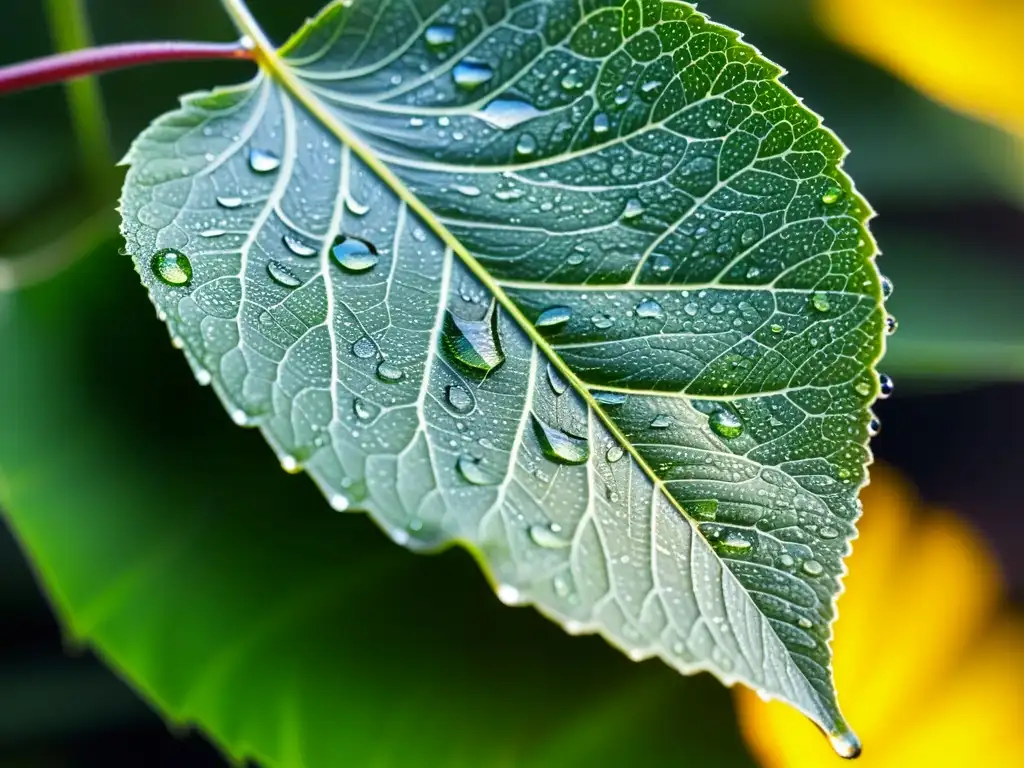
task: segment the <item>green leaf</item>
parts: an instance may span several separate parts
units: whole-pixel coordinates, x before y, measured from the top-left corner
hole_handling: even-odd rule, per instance
[[[135,141],[122,202],[123,233],[146,285],[201,382],[211,383],[237,423],[260,428],[288,471],[308,471],[337,510],[365,509],[398,543],[427,551],[458,543],[473,551],[506,603],[531,603],[572,633],[598,632],[635,659],[657,656],[684,673],[705,670],[794,704],[826,731],[844,755],[859,749],[836,704],[828,643],[836,596],[866,474],[870,405],[879,391],[873,366],[883,349],[884,313],[866,206],[840,168],[843,146],[777,79],[780,69],[684,3],[658,0],[578,3],[424,2],[332,3],[276,54],[240,2],[226,4],[255,45],[264,71],[247,85],[192,95]]]
[[[708,676],[679,680],[656,664],[634,665],[598,639],[571,638],[531,611],[509,611],[500,606],[460,549],[436,558],[411,558],[358,516],[324,514],[322,499],[310,483],[280,472],[259,436],[233,427],[210,392],[195,386],[178,353],[164,342],[149,305],[113,241],[105,241],[58,278],[16,295],[0,293],[0,505],[53,602],[73,649],[87,642],[179,729],[199,724],[237,764],[254,757],[263,768],[341,766],[472,768],[580,768],[670,763],[682,749],[693,764],[723,768],[752,766],[736,728],[727,692]],[[30,701],[17,698],[17,680],[2,679],[7,724],[22,741],[31,730],[52,732],[70,697],[100,717],[121,700],[109,694],[35,684]],[[32,711],[50,715],[29,723]]]

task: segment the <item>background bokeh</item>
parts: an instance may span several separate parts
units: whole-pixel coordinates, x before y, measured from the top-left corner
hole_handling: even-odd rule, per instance
[[[154,517],[187,508],[199,525],[209,525],[208,546],[232,546],[218,516],[242,507],[256,531],[223,566],[273,575],[289,565],[273,552],[274,526],[306,526],[307,562],[339,562],[337,580],[361,585],[336,652],[366,658],[365,691],[384,697],[414,673],[421,679],[409,706],[423,707],[414,733],[397,727],[417,718],[382,722],[388,703],[329,714],[347,719],[354,738],[393,739],[394,763],[378,756],[374,765],[417,765],[415,751],[472,720],[466,751],[502,732],[501,708],[529,707],[528,691],[541,689],[566,716],[553,739],[549,722],[533,725],[546,750],[529,765],[660,765],[670,744],[683,765],[750,765],[764,753],[750,748],[737,727],[730,694],[705,676],[683,682],[657,663],[631,664],[595,638],[568,638],[539,616],[498,606],[469,557],[459,551],[422,559],[391,546],[365,518],[337,519],[305,479],[284,476],[257,435],[232,427],[211,393],[196,387],[180,354],[172,349],[126,257],[119,256],[114,207],[121,171],[113,166],[133,137],[182,93],[249,77],[247,63],[204,62],[163,65],[103,76],[110,137],[76,134],[63,88],[53,87],[0,99],[0,335],[0,455],[50,458],[54,500],[82,498],[81,518],[110,511],[88,506],[91,485],[116,481],[120,500],[151,499]],[[877,408],[885,429],[874,445],[876,456],[916,485],[925,505],[953,510],[988,542],[1011,603],[1024,596],[1023,526],[1018,473],[1024,466],[1024,147],[1023,60],[990,55],[1006,25],[1024,21],[1011,0],[981,0],[948,31],[934,26],[935,17],[954,17],[955,3],[895,0],[705,0],[700,10],[745,32],[746,38],[790,71],[785,82],[852,148],[847,168],[880,215],[872,226],[883,251],[879,265],[897,286],[889,307],[901,323],[882,369],[895,376],[898,393]],[[4,527],[0,542],[0,766],[101,766],[126,758],[145,766],[224,766],[225,760],[203,737],[169,728],[125,683],[61,630],[15,540]],[[230,40],[234,32],[216,0],[90,0],[86,5],[97,42],[161,38]],[[44,1],[6,2],[0,10],[0,49],[4,64],[42,54],[54,47]],[[318,0],[252,0],[251,6],[275,39],[282,40],[321,4]],[[600,734],[612,721],[652,749],[650,755],[619,751]],[[23,296],[4,294],[5,264],[33,280],[56,276]],[[448,698],[479,703],[477,712],[446,711],[436,703]],[[144,483],[135,467],[148,468],[165,486]],[[6,473],[33,471],[0,463],[0,500]],[[946,57],[957,58],[957,78],[946,74]],[[872,653],[887,652],[882,631]]]

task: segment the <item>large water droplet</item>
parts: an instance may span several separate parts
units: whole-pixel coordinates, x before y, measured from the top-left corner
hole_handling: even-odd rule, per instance
[[[529,530],[530,538],[538,545],[544,548],[551,549],[561,549],[569,547],[571,542],[558,535],[552,526],[542,525],[532,525]]]
[[[449,405],[456,413],[463,414],[469,413],[474,408],[474,400],[470,392],[460,385],[453,384],[446,387],[446,399]]]
[[[435,49],[450,45],[455,42],[457,31],[455,26],[443,24],[429,26],[425,32],[425,40],[428,46]]]
[[[569,465],[578,465],[586,463],[589,458],[589,443],[587,439],[569,434],[562,430],[548,425],[533,413],[534,429],[544,455],[549,459],[557,463]]]
[[[241,198],[236,196],[218,196],[216,199],[217,203],[222,207],[228,209],[234,209],[240,207],[243,202]]]
[[[250,167],[254,172],[261,173],[268,173],[277,170],[281,164],[281,159],[276,155],[268,151],[255,148],[251,148],[249,154],[249,163]]]
[[[498,328],[498,315],[496,303],[492,302],[486,315],[480,322],[457,317],[449,311],[446,315],[442,343],[447,352],[458,362],[469,369],[486,374],[496,369],[504,363],[505,357],[500,340]]]
[[[284,287],[295,288],[302,285],[302,281],[296,276],[283,264],[275,260],[270,260],[267,264],[267,272],[273,280]]]
[[[859,738],[852,731],[846,730],[846,731],[830,733],[828,737],[831,745],[838,756],[845,759],[854,759],[860,756],[862,749]]]
[[[453,79],[457,86],[465,90],[473,90],[491,80],[494,75],[493,69],[486,63],[476,59],[467,58],[458,63],[452,71]]]
[[[622,393],[599,390],[596,390],[591,393],[595,401],[604,406],[614,407],[619,406],[625,403],[627,399],[626,395]]]
[[[364,272],[373,268],[380,260],[374,244],[362,239],[348,236],[339,236],[332,247],[332,255],[343,268],[351,272]]]
[[[539,110],[527,102],[517,99],[499,98],[492,101],[483,109],[477,113],[480,118],[499,129],[508,130],[541,114]]]
[[[317,249],[293,235],[286,234],[281,237],[283,242],[290,252],[297,256],[305,258],[311,257],[317,255]]]
[[[156,252],[151,259],[151,266],[154,273],[162,282],[177,287],[186,286],[192,281],[193,271],[189,258],[179,251],[168,248]]]
[[[364,359],[369,359],[377,356],[377,346],[369,336],[363,336],[353,343],[351,348],[353,353],[357,358]]]
[[[378,379],[386,383],[396,383],[402,380],[406,374],[400,369],[384,360],[378,366],[376,371]]]
[[[738,437],[743,433],[744,427],[743,423],[735,413],[728,409],[724,408],[718,408],[709,417],[709,425],[714,432],[720,436],[727,439],[733,439]]]
[[[459,473],[465,480],[471,484],[480,486],[493,484],[494,480],[492,476],[484,470],[481,464],[481,460],[467,454],[462,454],[457,461],[457,469]]]
[[[545,310],[539,315],[536,322],[536,326],[541,328],[561,325],[566,323],[571,319],[572,311],[571,307],[561,306],[557,306]]]
[[[644,300],[636,306],[635,311],[638,317],[646,319],[661,319],[664,315],[663,308],[657,301],[648,298]]]

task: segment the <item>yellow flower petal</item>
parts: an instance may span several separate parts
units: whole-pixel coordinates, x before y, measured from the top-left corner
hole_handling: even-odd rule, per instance
[[[1024,27],[1024,3],[1019,0],[973,0],[967,4],[959,0],[818,0],[817,7],[822,24],[830,34],[846,46],[884,67],[934,99],[960,111],[1024,137],[1024,59],[1020,51],[1020,37]]]
[[[916,513],[918,502],[912,491],[890,471],[877,466],[864,497],[866,513],[853,551],[834,642],[836,681],[845,712],[866,745],[859,766],[953,765],[945,762],[908,761],[908,754],[933,748],[925,743],[947,728],[948,754],[984,749],[979,755],[998,752],[1002,746],[981,744],[993,737],[991,724],[1006,718],[989,718],[985,713],[996,710],[1018,713],[1024,694],[1007,688],[1020,685],[1021,675],[996,686],[979,683],[997,663],[1009,671],[1024,668],[1024,644],[988,630],[1003,593],[993,557],[979,537],[962,520],[946,512]],[[745,691],[736,694],[741,726],[751,748],[764,766],[835,766],[835,758],[821,734],[799,714],[779,703],[764,704],[756,695]],[[959,727],[949,730],[949,721],[959,720]]]

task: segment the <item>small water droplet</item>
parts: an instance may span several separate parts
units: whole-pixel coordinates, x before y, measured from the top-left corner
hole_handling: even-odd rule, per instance
[[[882,373],[879,376],[880,399],[888,399],[894,392],[895,388],[895,384],[892,378],[886,374]]]
[[[567,323],[571,319],[572,313],[572,308],[564,306],[556,306],[545,310],[539,315],[536,321],[536,326],[542,328],[557,326]]]
[[[782,567],[787,568],[792,568],[795,564],[795,559],[791,555],[787,554],[782,554],[779,558],[779,563]]]
[[[599,113],[594,117],[593,124],[593,129],[595,133],[600,134],[606,133],[610,127],[610,123],[608,115],[604,113]]]
[[[511,585],[503,584],[497,588],[497,596],[502,603],[508,606],[518,606],[523,604],[524,599],[520,591]]]
[[[374,244],[360,238],[347,236],[339,236],[332,247],[332,255],[345,270],[356,273],[371,270],[380,260]]]
[[[805,617],[800,617],[797,622],[800,627],[804,629],[809,629],[813,627],[813,622],[809,619]]]
[[[533,414],[534,430],[544,454],[549,460],[562,464],[571,465],[580,465],[586,463],[589,458],[589,441],[585,438],[571,435],[563,430],[550,426],[540,419],[537,415]]]
[[[215,228],[210,228],[212,229],[207,229],[200,232],[200,235],[205,238],[215,238],[220,237],[226,234],[226,230]]]
[[[802,563],[802,570],[807,574],[813,576],[819,576],[824,572],[824,568],[822,564],[816,560],[812,559],[808,559]]]
[[[868,425],[868,432],[869,436],[873,437],[877,437],[881,433],[882,427],[881,421],[877,417],[873,417],[870,421]]]
[[[690,302],[684,306],[684,311],[687,315],[692,317],[697,315],[699,311],[699,305],[695,302]]]
[[[452,71],[453,79],[457,86],[465,90],[473,90],[493,79],[494,70],[486,63],[476,59],[467,58],[458,63]]]
[[[494,483],[493,477],[482,468],[480,459],[474,457],[468,454],[462,454],[457,461],[457,469],[459,473],[468,483],[479,486],[490,485]]]
[[[563,77],[560,84],[565,91],[576,91],[583,87],[585,83],[576,71],[571,70],[567,75]]]
[[[627,396],[622,393],[599,390],[596,390],[591,393],[594,400],[603,406],[612,407],[620,406],[626,402]]]
[[[773,334],[780,334],[784,331],[784,327],[779,324],[774,324],[769,328]]]
[[[820,529],[819,534],[821,538],[826,539],[836,539],[839,535],[839,531],[834,528],[829,526],[825,526]]]
[[[473,198],[478,197],[482,194],[482,190],[478,187],[474,185],[455,185],[453,188],[464,196]]]
[[[831,185],[826,189],[821,198],[823,204],[828,205],[832,205],[838,202],[843,195],[843,190],[837,185]]]
[[[871,385],[868,382],[862,381],[855,384],[855,391],[860,395],[864,397],[868,397],[872,391]]]
[[[376,372],[378,379],[386,383],[396,383],[402,380],[405,375],[403,371],[390,363],[383,361],[378,366]]]
[[[551,363],[547,365],[547,372],[549,383],[553,392],[557,395],[562,395],[567,391],[568,387],[567,383]]]
[[[267,264],[267,272],[274,281],[283,286],[289,288],[295,288],[302,285],[302,281],[296,276],[283,264],[275,260],[270,260]]]
[[[896,318],[889,314],[886,318],[886,331],[887,335],[893,335],[898,329],[898,322]]]
[[[347,511],[349,508],[351,503],[347,496],[340,494],[335,494],[330,499],[330,505],[335,511],[342,512]]]
[[[533,155],[537,151],[538,145],[536,138],[531,134],[525,133],[520,136],[516,146],[516,153],[521,156],[528,157]]]
[[[640,217],[644,214],[645,208],[642,202],[637,199],[630,199],[626,204],[623,214],[623,217],[628,220]]]
[[[530,538],[539,546],[549,549],[561,549],[569,547],[571,542],[558,535],[550,526],[544,525],[532,525],[529,530]]]
[[[894,284],[887,276],[881,276],[881,286],[884,300],[888,300],[894,292]]]
[[[445,24],[437,24],[427,28],[424,37],[428,46],[435,49],[450,45],[455,42],[457,31],[456,26]]]
[[[282,241],[291,253],[297,256],[305,258],[311,257],[317,255],[317,249],[291,234],[286,234],[282,236]]]
[[[661,86],[661,82],[653,80],[651,81],[646,81],[641,85],[640,89],[643,94],[649,94],[657,90]]]
[[[757,242],[759,236],[757,231],[752,228],[744,230],[741,236],[741,244],[744,246],[751,246],[756,240]]]
[[[228,209],[234,209],[240,207],[243,202],[241,198],[236,196],[218,196],[216,199],[217,203],[222,207]]]
[[[177,287],[187,286],[192,281],[193,271],[189,258],[179,251],[167,248],[156,252],[151,259],[151,267],[155,275],[163,282],[169,285]]]
[[[446,399],[451,408],[457,413],[462,414],[466,414],[473,410],[474,404],[474,400],[470,392],[460,385],[453,384],[446,387]]]
[[[830,733],[829,738],[830,743],[836,754],[845,759],[854,759],[860,756],[862,749],[861,744],[857,736],[851,731],[846,731]]]
[[[663,429],[671,427],[674,423],[674,419],[670,416],[665,414],[661,414],[656,416],[650,423],[650,428],[655,429]]]
[[[609,448],[606,454],[606,459],[609,464],[617,463],[624,455],[624,450],[620,445],[616,444]]]
[[[670,257],[663,254],[657,254],[652,261],[652,268],[654,272],[662,274],[671,270],[673,263]]]
[[[605,313],[592,316],[591,321],[596,328],[603,330],[610,328],[614,325],[615,321],[613,317]]]
[[[498,315],[496,302],[492,301],[487,313],[483,319],[478,321],[469,320],[455,316],[451,311],[446,313],[442,342],[449,355],[464,366],[474,371],[486,374],[492,372],[504,363],[505,357],[501,344],[498,327]]]
[[[361,398],[355,398],[353,402],[353,414],[359,419],[363,421],[369,421],[373,416],[373,411]]]
[[[639,303],[635,308],[636,315],[641,318],[648,319],[662,319],[664,315],[663,307],[656,301],[648,298]]]
[[[352,352],[357,358],[364,359],[369,359],[377,356],[377,349],[376,345],[371,338],[367,336],[363,336],[354,342],[351,348]]]
[[[751,542],[742,536],[733,532],[729,532],[725,537],[714,542],[716,550],[731,554],[740,554],[749,551],[752,547]]]
[[[285,472],[291,474],[297,474],[300,468],[299,464],[295,457],[289,455],[285,455],[280,458],[280,465]]]
[[[255,148],[251,148],[249,154],[249,164],[251,169],[257,173],[268,173],[277,170],[281,164],[281,159],[276,155],[268,151]]]
[[[744,427],[743,423],[737,415],[730,410],[724,407],[716,410],[709,416],[709,425],[714,432],[720,436],[727,439],[733,439],[739,437],[744,432]]]
[[[827,295],[823,293],[819,292],[813,295],[811,301],[813,307],[816,311],[823,312],[828,312],[831,306]]]
[[[358,201],[350,195],[345,199],[345,205],[347,210],[354,215],[360,217],[365,215],[369,212],[370,208],[369,206]]]

